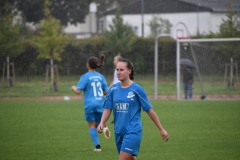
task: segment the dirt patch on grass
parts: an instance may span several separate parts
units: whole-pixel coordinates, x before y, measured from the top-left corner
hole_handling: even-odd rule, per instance
[[[45,97],[0,97],[0,100],[7,100],[12,101],[10,100],[19,101],[59,101],[76,100],[83,100],[83,96],[47,96]],[[205,99],[203,100],[240,100],[240,95],[207,95]],[[177,100],[177,96],[175,95],[158,95],[157,100]],[[192,100],[201,100],[201,95],[194,95]],[[148,96],[150,100],[155,100],[155,96],[154,95],[150,95]],[[184,97],[181,97],[181,100],[184,100]]]

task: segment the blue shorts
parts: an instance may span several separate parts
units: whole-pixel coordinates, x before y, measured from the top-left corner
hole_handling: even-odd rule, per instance
[[[92,113],[85,113],[85,119],[86,121],[91,122],[95,121],[100,122],[101,121],[102,113],[103,112],[96,112]]]
[[[119,155],[121,150],[122,151],[130,154],[131,154],[135,156],[137,156],[139,151],[142,137],[142,131],[138,131],[140,132],[131,133],[127,133],[123,135],[115,133],[115,139],[116,145],[118,152]]]

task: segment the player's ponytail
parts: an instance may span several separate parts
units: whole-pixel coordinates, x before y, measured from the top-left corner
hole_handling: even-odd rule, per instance
[[[129,60],[130,65],[129,63],[129,65],[131,70],[131,72],[129,76],[130,80],[134,80],[134,72],[135,72],[133,67],[133,63]]]
[[[104,63],[105,55],[103,53],[100,57],[100,61],[101,60],[99,65],[98,63],[98,68],[104,65]]]
[[[94,56],[92,56],[88,59],[88,63],[91,69],[94,69],[99,68],[104,65],[104,62],[105,56],[103,53],[100,58],[100,60],[101,60],[99,64],[98,59],[98,58]]]

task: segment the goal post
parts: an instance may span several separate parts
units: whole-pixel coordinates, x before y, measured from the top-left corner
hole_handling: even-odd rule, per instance
[[[221,79],[226,79],[227,71],[225,67],[230,66],[231,70],[230,77],[230,88],[233,84],[233,76],[234,72],[237,79],[238,77],[237,63],[235,63],[240,57],[240,38],[213,38],[211,39],[176,39],[176,82],[177,96],[177,100],[181,100],[181,66],[182,66],[180,62],[181,58],[188,58],[192,60],[195,64],[195,69],[194,67],[195,72],[194,79],[199,82],[202,93],[202,99],[205,99],[206,96],[204,82],[206,82],[206,78],[204,79],[201,77],[224,77]],[[233,57],[235,57],[232,62],[229,61]],[[221,81],[220,78],[216,81]],[[234,71],[233,69],[237,69]],[[225,77],[224,75],[225,72]]]

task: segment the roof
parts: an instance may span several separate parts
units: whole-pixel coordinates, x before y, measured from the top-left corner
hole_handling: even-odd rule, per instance
[[[238,0],[180,0],[187,3],[189,3],[194,4],[199,6],[203,6],[209,8],[211,8],[213,12],[227,12],[228,10],[228,6],[226,5],[230,4],[233,9],[238,12],[240,12],[240,1]]]
[[[195,11],[204,12],[206,11],[211,12],[227,12],[228,8],[226,3],[230,3],[232,7],[236,10],[240,11],[240,5],[239,0],[143,0],[144,2],[144,12],[145,14],[164,13],[170,13],[191,12],[197,12]],[[141,14],[141,0],[135,0],[123,6],[121,6],[121,13],[124,14]],[[103,13],[106,15],[110,14],[115,14],[115,9]]]

